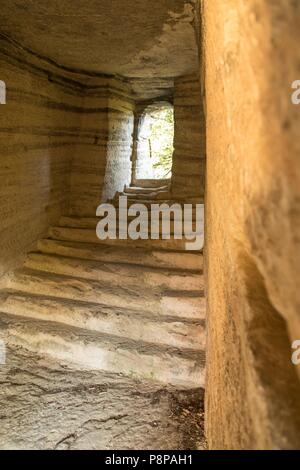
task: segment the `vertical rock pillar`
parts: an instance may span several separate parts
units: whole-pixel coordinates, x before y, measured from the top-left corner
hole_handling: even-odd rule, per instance
[[[180,78],[175,81],[174,101],[174,118],[175,122],[174,137],[174,149],[172,173],[172,191],[175,196],[185,198],[192,197],[196,197],[202,200],[204,196],[205,170],[205,122],[203,110],[201,103],[202,99],[199,81],[194,77],[189,76]]]
[[[134,104],[130,96],[130,90],[123,81],[112,78],[97,78],[87,81],[83,103],[81,123],[81,132],[86,138],[86,144],[77,147],[72,163],[70,212],[74,215],[89,216],[95,216],[97,206],[102,202],[112,198],[117,191],[122,191],[125,184],[129,184],[131,179],[131,161],[134,115]]]

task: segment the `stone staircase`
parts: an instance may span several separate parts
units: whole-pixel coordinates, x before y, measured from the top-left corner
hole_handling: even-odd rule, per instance
[[[183,387],[200,387],[204,385],[205,343],[205,306],[202,257],[201,252],[185,252],[182,240],[99,240],[96,235],[97,217],[61,217],[58,225],[50,229],[48,238],[42,239],[38,242],[36,251],[29,253],[22,268],[7,276],[0,292],[1,334],[7,345],[12,348],[21,347],[38,354],[50,356],[58,361],[79,369],[92,369],[124,374],[143,379],[151,379]],[[129,196],[130,204],[137,201],[158,202],[171,200],[168,188],[145,188],[131,187],[125,189],[123,194]]]

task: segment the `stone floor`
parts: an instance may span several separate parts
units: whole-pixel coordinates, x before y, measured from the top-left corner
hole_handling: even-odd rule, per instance
[[[0,398],[2,406],[0,414],[0,449],[122,449],[187,450],[204,448],[203,425],[203,389],[205,373],[206,307],[204,294],[203,257],[201,252],[186,252],[183,240],[106,240],[104,244],[96,236],[97,219],[88,217],[62,217],[56,227],[50,229],[48,238],[39,240],[36,251],[28,254],[23,267],[7,275],[0,290],[0,337],[7,350],[6,364],[0,366]],[[130,196],[131,203],[146,197],[146,202],[160,200],[161,192],[144,194],[145,190],[137,188]]]
[[[8,351],[6,364],[0,366],[0,396],[1,404],[0,449],[96,449],[101,450],[146,449],[165,450],[176,449],[180,450],[205,449],[203,429],[203,389],[180,390],[152,382],[135,380],[116,374],[88,371],[77,371],[30,353],[19,347]]]

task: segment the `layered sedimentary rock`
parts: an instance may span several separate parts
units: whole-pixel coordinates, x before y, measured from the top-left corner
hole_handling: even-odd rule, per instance
[[[114,86],[110,89],[108,118],[109,136],[107,146],[107,155],[106,164],[104,185],[102,193],[102,200],[105,201],[112,198],[117,192],[121,192],[124,188],[124,186],[130,184],[131,180],[132,166],[131,160],[133,143],[134,115],[135,104],[132,98],[129,88],[119,79]]]
[[[208,367],[206,397],[206,428],[210,448],[241,449],[300,448],[300,386],[296,371],[291,361],[291,341],[299,336],[299,290],[295,280],[299,278],[299,257],[300,177],[298,159],[300,148],[299,134],[300,114],[299,108],[291,103],[291,83],[299,77],[299,30],[300,14],[297,2],[259,0],[255,2],[229,0],[203,1],[207,114],[207,148],[206,255],[208,306]]]
[[[173,87],[173,77],[197,72],[198,59],[194,26],[196,0],[164,0],[160,2],[151,2],[143,0],[91,0],[64,0],[60,2],[52,1],[43,4],[38,0],[33,0],[29,3],[18,0],[10,0],[1,5],[0,17],[1,32],[15,39],[41,56],[46,57],[56,64],[62,64],[69,70],[80,72],[84,71],[95,75],[104,74],[128,77],[133,86],[137,99],[145,99],[158,97],[168,93]]]
[[[134,104],[130,96],[130,91],[127,85],[122,81],[107,77],[85,78],[83,92],[84,96],[82,103],[80,129],[82,134],[86,136],[86,142],[77,146],[72,160],[70,202],[70,213],[74,215],[81,215],[94,216],[99,203],[113,197],[117,191],[121,191],[131,178],[131,160]]]
[[[174,139],[174,150],[172,172],[172,192],[177,198],[189,196],[199,197],[203,199],[204,195],[205,171],[205,122],[202,104],[200,82],[196,77],[188,76],[175,79],[174,98],[174,118],[175,122]]]
[[[31,246],[34,241],[44,233],[50,223],[54,222],[68,207],[70,162],[74,149],[74,145],[80,143],[82,138],[79,128],[80,110],[79,106],[81,90],[58,68],[25,51],[22,47],[1,37],[0,42],[0,62],[1,78],[6,84],[7,91],[6,102],[0,109],[0,137],[1,147],[0,170],[0,217],[1,221],[0,244],[0,277]]]
[[[0,114],[1,164],[1,257],[0,276],[9,268],[17,264],[19,259],[62,213],[95,215],[97,206],[103,198],[111,197],[131,181],[131,153],[133,118],[133,103],[129,97],[129,88],[119,80],[103,77],[91,77],[86,74],[74,74],[26,51],[17,43],[2,37],[0,44],[1,76],[7,87],[6,105],[1,105]]]

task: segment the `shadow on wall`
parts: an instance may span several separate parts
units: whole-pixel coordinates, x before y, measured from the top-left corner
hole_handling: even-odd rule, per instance
[[[249,410],[253,423],[253,428],[256,439],[264,449],[274,448],[287,449],[300,448],[300,385],[296,370],[291,361],[292,354],[291,345],[286,321],[271,303],[263,278],[254,260],[245,250],[238,246],[238,268],[240,273],[246,300],[243,323],[245,339],[244,344],[244,362],[247,366],[246,377]]]

